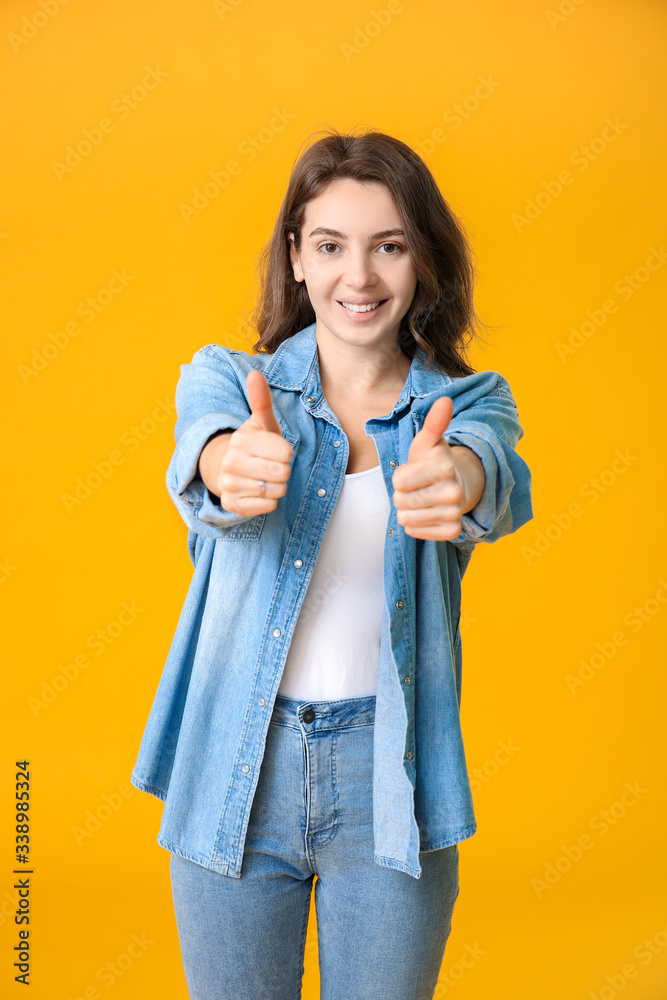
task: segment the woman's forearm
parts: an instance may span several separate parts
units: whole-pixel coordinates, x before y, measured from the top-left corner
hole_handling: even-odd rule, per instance
[[[461,474],[464,484],[464,500],[461,513],[466,513],[475,507],[481,498],[485,486],[486,478],[482,462],[473,450],[464,445],[449,445],[457,467]]]
[[[233,429],[222,432],[218,432],[208,440],[200,454],[198,465],[199,475],[209,491],[215,496],[220,497],[220,493],[217,484],[221,461],[227,449]]]

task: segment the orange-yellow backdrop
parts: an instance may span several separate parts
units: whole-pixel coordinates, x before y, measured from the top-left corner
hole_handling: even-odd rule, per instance
[[[664,383],[665,192],[665,7],[657,2],[558,0],[440,4],[437,0],[274,4],[264,0],[216,2],[5,0],[0,15],[3,50],[1,263],[4,279],[2,600],[5,611],[1,783],[0,981],[2,998],[25,995],[14,981],[14,761],[29,758],[32,788],[31,995],[36,998],[186,998],[168,875],[169,854],[155,842],[163,805],[128,785],[139,742],[191,575],[184,524],[166,492],[164,477],[174,444],[174,393],[180,365],[210,341],[250,350],[255,335],[245,326],[256,291],[255,262],[274,221],[294,159],[309,136],[321,128],[380,127],[419,149],[472,239],[478,267],[477,309],[497,330],[471,357],[476,368],[502,371],[513,388],[525,434],[518,448],[533,472],[535,520],[495,545],[477,545],[464,585],[462,717],[479,831],[460,847],[461,890],[435,997],[659,1000],[667,995],[664,648],[666,602],[663,423],[654,404]],[[315,907],[311,909],[303,996],[318,996]],[[241,164],[235,176],[223,177],[230,159]]]

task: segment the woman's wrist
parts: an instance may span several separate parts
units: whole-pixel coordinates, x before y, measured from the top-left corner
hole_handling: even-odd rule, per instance
[[[201,451],[198,462],[197,471],[204,484],[213,495],[219,498],[221,494],[218,490],[217,483],[221,462],[228,446],[231,434],[235,432],[231,429],[216,431],[207,441]]]
[[[462,507],[462,513],[467,513],[479,503],[484,490],[486,478],[482,462],[473,450],[463,445],[450,445],[455,462],[463,480],[464,496]]]

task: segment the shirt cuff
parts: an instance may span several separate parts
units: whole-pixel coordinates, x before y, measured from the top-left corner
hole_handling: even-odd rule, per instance
[[[459,428],[453,435],[444,435],[448,445],[463,445],[470,448],[478,457],[482,463],[485,475],[485,485],[481,496],[475,507],[461,516],[461,534],[450,541],[455,543],[484,541],[490,543],[512,532],[533,517],[530,495],[530,470],[521,456],[487,426],[475,422],[474,429]]]

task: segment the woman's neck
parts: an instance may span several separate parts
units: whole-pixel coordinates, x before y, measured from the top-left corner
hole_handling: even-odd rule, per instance
[[[389,351],[396,356],[390,369],[386,365],[388,352],[382,348],[373,355],[366,354],[361,358],[350,355],[333,354],[325,348],[318,347],[320,381],[324,395],[328,398],[329,394],[338,398],[365,396],[385,396],[394,394],[398,397],[407,379],[411,366],[411,360],[397,345]]]

